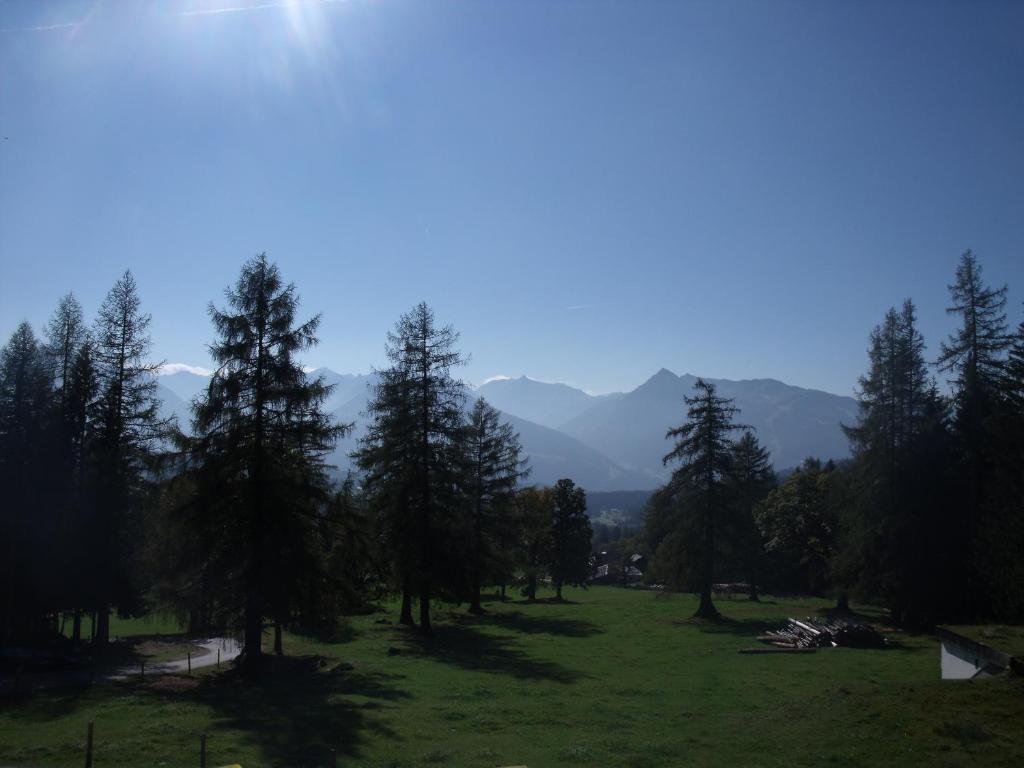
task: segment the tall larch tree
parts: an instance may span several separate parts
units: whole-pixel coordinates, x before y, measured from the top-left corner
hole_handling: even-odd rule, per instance
[[[393,486],[395,503],[409,506],[393,517],[402,527],[394,533],[399,542],[397,554],[405,560],[397,568],[409,581],[407,593],[415,592],[419,599],[419,632],[431,635],[430,600],[453,583],[459,565],[450,533],[460,522],[451,518],[459,508],[458,488],[465,388],[462,382],[452,376],[453,369],[464,364],[464,358],[455,346],[459,336],[451,326],[437,326],[432,308],[422,302],[401,317],[388,337],[386,353],[392,367],[383,373],[390,390],[378,393],[378,402],[369,408],[377,423],[370,431],[361,462],[371,475],[400,456],[408,460],[407,473],[403,472],[401,482]]]
[[[975,255],[969,249],[962,256],[956,272],[955,282],[949,286],[952,302],[946,313],[958,316],[961,325],[942,345],[937,363],[940,370],[951,375],[955,408],[954,431],[964,464],[965,489],[963,542],[965,558],[971,565],[969,576],[973,589],[982,595],[988,591],[980,582],[984,568],[984,554],[977,549],[979,532],[985,527],[984,517],[988,508],[993,464],[991,453],[991,421],[995,412],[1006,353],[1011,343],[1005,311],[1007,287],[991,288],[982,281],[982,268]],[[984,612],[983,600],[974,602],[978,610]]]
[[[194,401],[189,481],[196,489],[183,509],[185,522],[201,532],[191,559],[193,569],[217,573],[214,602],[221,621],[244,630],[243,667],[248,675],[260,671],[264,616],[272,616],[275,626],[275,651],[280,652],[280,627],[300,599],[304,581],[324,549],[317,536],[331,497],[324,458],[351,426],[334,424],[322,408],[331,388],[319,378],[309,378],[296,355],[316,345],[320,315],[298,324],[296,318],[299,300],[294,284],[285,284],[276,265],[261,254],[244,263],[235,285],[225,291],[228,308],[221,310],[211,303],[208,311],[217,335],[209,350],[217,366],[206,392]],[[196,583],[210,590],[212,581],[197,576]]]
[[[886,600],[895,618],[920,626],[928,624],[939,607],[935,599],[942,591],[953,601],[955,589],[943,590],[937,586],[959,567],[955,561],[938,558],[951,547],[941,546],[935,537],[950,527],[950,488],[935,492],[946,480],[935,476],[936,460],[944,467],[942,456],[948,455],[945,419],[946,406],[927,373],[923,338],[917,328],[916,309],[908,298],[900,309],[891,308],[870,336],[868,372],[859,379],[857,424],[844,428],[853,449],[854,510],[843,519],[849,549],[842,554],[845,570],[858,573],[858,589],[868,597]]]
[[[693,488],[701,517],[701,536],[700,601],[695,617],[716,619],[719,615],[712,601],[716,553],[716,522],[728,513],[728,497],[724,487],[731,465],[732,443],[728,435],[745,426],[732,422],[737,410],[730,399],[719,397],[712,383],[697,379],[694,397],[686,396],[687,418],[683,425],[667,430],[666,438],[676,441],[674,447],[663,459],[664,463],[680,462],[680,466],[673,471],[672,484]]]
[[[97,620],[95,640],[101,647],[108,642],[110,610],[115,604],[122,613],[134,607],[138,595],[131,580],[134,557],[141,542],[141,514],[160,440],[166,437],[170,424],[159,419],[156,376],[161,363],[150,361],[150,315],[143,313],[136,283],[131,273],[127,271],[117,281],[103,301],[93,328],[93,354],[98,395],[90,407],[90,440],[94,460],[95,496],[93,504],[91,569],[95,579]]]
[[[44,588],[46,570],[52,570],[45,534],[49,527],[48,468],[48,426],[51,420],[51,384],[45,355],[29,323],[21,322],[0,352],[0,481],[4,498],[0,508],[0,555],[3,590],[1,611],[0,643],[28,640],[39,628],[39,622],[49,606]]]

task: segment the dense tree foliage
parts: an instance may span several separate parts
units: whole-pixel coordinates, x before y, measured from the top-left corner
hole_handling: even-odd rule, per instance
[[[675,440],[674,448],[664,457],[665,463],[681,462],[681,466],[673,471],[672,484],[686,489],[699,517],[700,544],[700,603],[696,615],[703,618],[713,618],[719,616],[712,600],[717,544],[716,527],[729,510],[729,500],[726,488],[730,471],[733,448],[729,433],[744,427],[731,421],[737,411],[731,400],[717,396],[714,385],[699,378],[695,385],[696,394],[692,397],[686,397],[687,419],[682,425],[668,430],[665,438]]]
[[[930,363],[912,300],[888,311],[869,335],[866,373],[859,379],[857,419],[844,426],[853,457],[838,463],[811,458],[778,477],[755,433],[734,422],[736,408],[699,379],[682,425],[668,430],[672,479],[650,497],[642,532],[590,524],[585,492],[566,477],[551,487],[524,487],[529,469],[517,433],[482,399],[468,405],[467,388],[452,374],[464,361],[454,328],[438,325],[425,302],[401,317],[384,345],[389,367],[376,373],[364,434],[354,455],[359,471],[343,479],[331,475],[326,456],[352,425],[334,423],[324,406],[332,388],[305,373],[299,356],[317,342],[318,317],[299,323],[297,291],[262,254],[245,263],[223,309],[209,307],[216,334],[210,350],[217,369],[193,404],[192,423],[180,431],[158,416],[157,363],[150,358],[149,323],[130,271],[118,278],[90,326],[73,294],[62,298],[39,339],[28,322],[20,324],[0,351],[0,479],[6,494],[0,514],[0,643],[82,642],[83,618],[90,616],[97,649],[109,640],[109,614],[173,609],[197,630],[231,631],[244,638],[246,668],[258,669],[266,623],[275,629],[275,650],[282,654],[281,628],[329,632],[340,615],[390,595],[402,595],[399,621],[430,634],[432,601],[445,600],[481,613],[486,587],[517,584],[531,601],[549,581],[560,599],[563,587],[593,578],[595,549],[612,582],[630,583],[635,553],[647,556],[646,581],[700,593],[699,617],[717,617],[712,594],[717,579],[756,598],[762,590],[830,595],[845,609],[848,597],[887,604],[895,621],[920,629],[942,622],[1024,619],[1024,323],[1010,333],[1005,313],[1007,289],[986,286],[977,257],[968,250],[956,270],[949,310],[959,324]]]
[[[518,437],[509,424],[500,422],[500,413],[479,397],[472,408],[463,438],[465,476],[463,480],[470,517],[468,564],[470,572],[470,612],[482,613],[481,587],[487,577],[496,582],[507,578],[510,563],[507,554],[512,547],[515,519],[511,513],[511,506],[517,486],[529,474]]]
[[[270,615],[275,623],[275,651],[281,653],[280,626],[307,605],[300,602],[321,579],[317,569],[323,561],[321,540],[330,493],[324,458],[349,425],[333,424],[321,407],[330,390],[320,379],[309,379],[296,355],[316,344],[319,316],[296,324],[298,302],[295,285],[284,283],[276,266],[261,254],[245,264],[234,287],[225,291],[229,309],[219,310],[211,304],[209,312],[218,337],[209,348],[218,366],[206,391],[193,403],[195,438],[189,441],[186,476],[193,489],[181,507],[184,523],[197,533],[189,538],[196,546],[189,554],[189,572],[195,574],[191,599],[217,615],[222,624],[244,628],[244,660],[250,671],[259,668],[264,617]]]
[[[549,571],[556,590],[556,599],[561,600],[563,585],[583,585],[592,576],[591,561],[592,529],[586,510],[586,498],[583,489],[576,487],[572,479],[559,479],[554,487],[552,497],[552,518],[550,538],[550,556]]]

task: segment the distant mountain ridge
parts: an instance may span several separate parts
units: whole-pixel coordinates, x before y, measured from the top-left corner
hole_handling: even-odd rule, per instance
[[[529,483],[549,484],[562,477],[571,477],[589,491],[649,490],[663,483],[671,472],[660,461],[670,448],[665,431],[682,423],[686,415],[684,396],[692,395],[697,376],[661,369],[632,392],[595,396],[565,384],[541,382],[527,377],[495,379],[471,391],[467,403],[481,395],[502,412],[517,431],[534,468]],[[858,407],[855,399],[793,386],[770,378],[738,381],[707,378],[723,397],[733,398],[739,410],[737,421],[753,426],[761,442],[770,450],[777,471],[794,466],[807,457],[842,459],[849,455],[849,446],[839,424],[854,424]],[[352,435],[340,442],[330,459],[340,477],[354,467],[348,454],[357,448],[359,438],[365,434],[365,409],[378,375],[374,374],[341,374],[322,367],[311,372],[335,387],[325,406],[337,421],[356,425]],[[188,401],[206,386],[208,378],[186,370],[159,377],[160,393],[165,400],[161,413],[177,413],[183,428],[189,424]]]

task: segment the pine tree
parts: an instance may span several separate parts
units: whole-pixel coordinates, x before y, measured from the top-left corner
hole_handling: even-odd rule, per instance
[[[381,380],[385,386],[369,409],[376,422],[364,442],[360,462],[376,484],[378,498],[391,498],[397,507],[393,513],[396,568],[403,578],[403,605],[414,591],[419,598],[420,633],[431,635],[430,602],[433,596],[454,586],[460,567],[450,533],[459,526],[450,518],[458,507],[457,489],[463,419],[464,385],[452,377],[452,369],[465,363],[455,346],[459,335],[449,326],[438,327],[429,306],[422,302],[401,317],[388,337],[386,353],[392,364]],[[393,470],[396,461],[407,461],[406,469],[398,473]],[[395,480],[382,487],[380,479]]]
[[[410,627],[415,624],[412,612],[414,565],[418,552],[415,537],[408,534],[416,525],[412,498],[415,484],[414,453],[419,444],[415,437],[416,417],[409,392],[411,385],[409,376],[403,368],[396,366],[377,373],[378,379],[367,407],[370,422],[354,456],[362,472],[362,488],[371,518],[375,521],[377,536],[385,548],[397,591],[401,593],[400,623]]]
[[[964,560],[971,564],[969,589],[982,596],[991,590],[979,581],[984,570],[984,553],[977,549],[979,532],[986,527],[985,514],[988,509],[993,469],[993,462],[989,447],[992,443],[991,420],[995,414],[1006,351],[1010,345],[1005,310],[1007,287],[992,289],[983,284],[981,267],[973,253],[969,250],[963,254],[956,272],[956,282],[949,286],[953,303],[946,312],[960,316],[961,327],[942,345],[938,363],[939,369],[953,375],[955,412],[954,429],[964,463],[966,479],[963,551]],[[982,600],[975,600],[976,612],[986,611]]]
[[[564,585],[584,585],[591,575],[592,528],[586,512],[586,497],[583,489],[577,488],[571,479],[559,479],[553,488],[551,532],[550,536],[551,548],[550,574],[556,590],[556,600],[562,600],[562,589]]]
[[[53,570],[58,574],[63,608],[72,607],[75,618],[72,636],[76,643],[80,638],[80,605],[82,597],[79,556],[82,544],[85,498],[78,481],[81,477],[80,454],[80,421],[84,416],[84,409],[95,394],[91,391],[82,399],[80,390],[76,390],[75,366],[88,335],[81,306],[71,292],[61,299],[47,326],[45,351],[56,391],[56,422],[54,426],[51,484],[57,521],[56,535],[51,548]]]
[[[844,528],[851,549],[842,553],[843,568],[847,573],[859,572],[858,589],[868,597],[885,599],[896,619],[925,627],[938,611],[937,599],[945,573],[957,567],[947,560],[940,566],[938,553],[948,550],[934,538],[950,526],[948,494],[935,494],[933,489],[943,482],[941,471],[937,479],[935,461],[945,452],[945,405],[928,376],[924,356],[924,341],[916,326],[916,308],[908,298],[901,310],[891,309],[870,337],[869,372],[860,378],[858,424],[844,428],[854,452],[855,509],[845,516]],[[950,588],[945,595],[951,600],[957,591]],[[944,465],[949,474],[955,474],[954,466]]]
[[[133,276],[127,270],[106,296],[94,324],[93,347],[98,397],[90,406],[90,441],[94,461],[95,495],[93,520],[95,543],[91,567],[95,577],[97,621],[95,641],[102,647],[109,641],[109,612],[114,604],[122,613],[134,608],[138,594],[131,581],[134,557],[140,543],[142,507],[159,442],[167,435],[170,424],[159,419],[155,375],[161,363],[149,361],[151,316],[140,311],[141,303]]]
[[[46,359],[30,325],[22,321],[0,352],[0,483],[4,490],[4,502],[0,507],[0,540],[2,548],[2,625],[0,629],[0,643],[15,639],[28,639],[38,627],[39,619],[51,606],[44,588],[44,575],[50,564],[47,556],[50,515],[47,481],[47,427],[50,422],[52,391]]]
[[[702,551],[700,603],[695,616],[703,618],[717,618],[719,615],[713,604],[711,595],[714,578],[716,542],[716,521],[727,512],[727,499],[723,486],[729,471],[733,445],[728,437],[731,432],[745,427],[731,421],[737,410],[729,399],[718,397],[713,384],[698,379],[695,385],[696,396],[684,398],[688,409],[687,420],[681,426],[667,430],[666,438],[675,440],[675,446],[663,459],[665,464],[678,460],[683,464],[673,472],[672,483],[691,487],[698,490],[702,532]]]
[[[991,441],[990,454],[993,458],[991,485],[980,547],[982,573],[991,593],[993,615],[1003,621],[1024,622],[1024,545],[1024,321],[1013,336],[1001,378],[999,394],[991,421]]]
[[[97,374],[93,354],[93,344],[87,332],[77,351],[69,376],[66,396],[62,408],[64,446],[70,453],[70,504],[64,530],[69,546],[64,549],[64,573],[76,575],[65,579],[66,597],[73,609],[72,640],[77,644],[81,639],[81,620],[84,609],[96,609],[92,602],[97,592],[88,563],[95,528],[92,524],[95,497],[92,491],[89,435],[90,431],[89,416],[90,405],[96,397],[98,390]]]
[[[276,266],[262,253],[244,264],[235,286],[226,290],[227,309],[208,308],[218,339],[209,347],[217,366],[206,392],[194,401],[190,483],[195,483],[195,494],[183,510],[196,529],[206,533],[192,557],[192,569],[219,574],[216,580],[196,578],[224,622],[244,627],[244,667],[250,675],[261,667],[263,619],[269,613],[275,623],[275,651],[281,653],[280,625],[289,618],[323,550],[319,535],[330,495],[324,458],[351,425],[334,425],[322,407],[331,389],[319,378],[310,380],[295,355],[315,345],[320,315],[296,325],[298,298],[294,284],[285,285]]]
[[[512,537],[510,507],[517,485],[528,473],[518,436],[509,424],[500,422],[501,414],[480,397],[474,404],[465,433],[463,446],[466,471],[464,482],[470,513],[470,528],[468,562],[470,573],[470,612],[483,613],[481,602],[481,584],[485,571],[501,551],[506,550]]]

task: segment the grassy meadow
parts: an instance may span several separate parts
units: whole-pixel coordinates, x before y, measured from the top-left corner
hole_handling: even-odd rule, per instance
[[[931,637],[893,633],[891,650],[827,649],[810,654],[740,655],[738,649],[759,646],[754,636],[789,615],[815,615],[828,603],[812,598],[719,601],[725,620],[711,624],[693,622],[694,597],[599,587],[567,591],[567,603],[488,602],[485,617],[471,617],[462,610],[437,609],[436,638],[426,641],[393,623],[395,611],[353,618],[337,643],[286,635],[286,656],[260,684],[245,683],[231,670],[212,670],[197,674],[0,699],[0,766],[82,766],[86,722],[96,721],[94,768],[121,766],[198,766],[199,734],[208,734],[209,766],[329,766],[332,748],[340,766],[411,768],[415,766],[625,766],[1015,766],[1024,765],[1024,679],[1003,677],[969,682],[940,681],[937,642]]]

